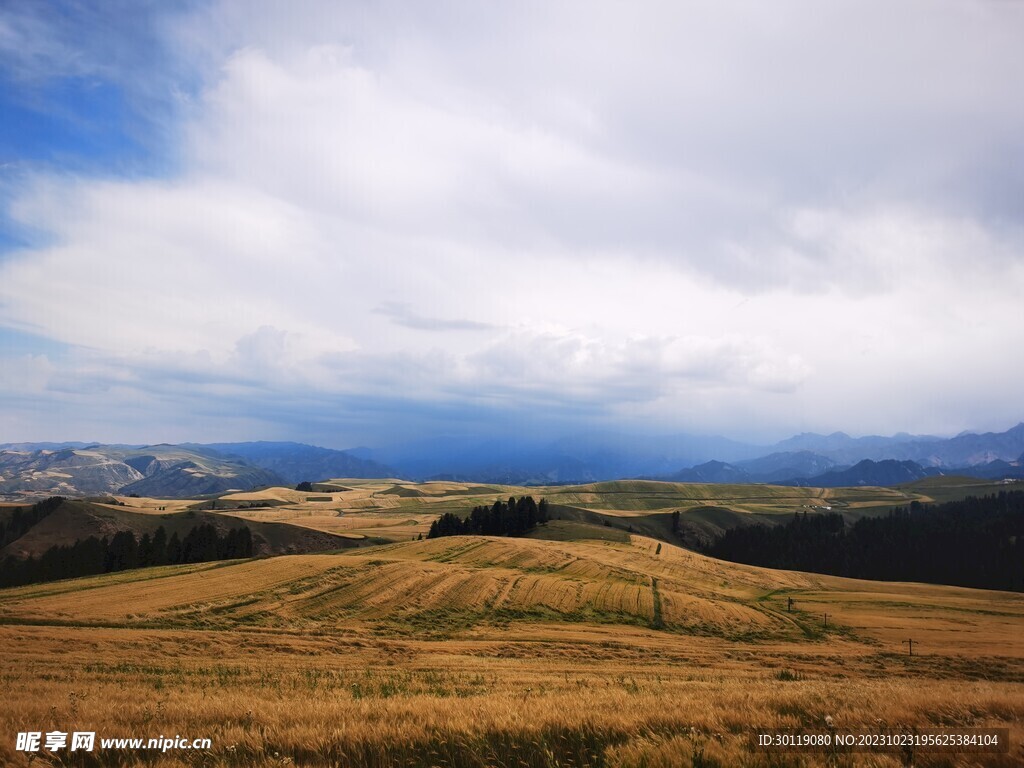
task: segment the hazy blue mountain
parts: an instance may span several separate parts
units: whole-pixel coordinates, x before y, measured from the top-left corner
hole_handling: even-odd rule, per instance
[[[769,455],[732,464],[713,460],[657,478],[677,482],[714,483],[768,483],[785,482],[821,474],[836,467],[836,463],[826,457],[808,451],[775,453]]]
[[[994,480],[1011,479],[1024,479],[1024,456],[1016,461],[1009,462],[998,459],[994,461],[961,468],[951,469],[946,474],[962,475]]]
[[[864,459],[909,458],[906,454],[912,452],[915,445],[941,442],[941,439],[931,436],[918,436],[901,433],[891,436],[880,436],[874,435],[855,438],[843,432],[835,432],[826,436],[814,433],[803,433],[779,442],[773,446],[773,451],[782,453],[811,452],[828,458],[839,464],[852,464]]]
[[[345,449],[345,453],[360,459],[369,460],[374,460],[375,457],[373,449],[365,446],[359,446],[354,448]]]
[[[610,471],[614,472],[615,463],[568,455],[546,444],[509,440],[465,441],[451,438],[437,442],[431,455],[421,457],[407,456],[397,465],[405,477],[440,479],[446,478],[472,482],[527,485],[571,483],[585,483],[607,478]]]
[[[676,471],[682,466],[689,466],[714,459],[725,461],[754,458],[765,453],[765,448],[720,437],[682,434],[666,436],[653,436],[608,432],[596,432],[569,436],[549,441],[507,437],[487,439],[444,437],[400,444],[373,450],[372,457],[395,468],[401,476],[413,478],[453,477],[480,482],[496,482],[498,478],[532,478],[534,482],[586,482],[644,476],[662,476]]]
[[[595,432],[566,437],[552,443],[551,448],[565,455],[575,456],[604,471],[622,478],[639,474],[663,474],[675,471],[680,467],[691,466],[713,460],[733,463],[763,455],[766,451],[765,447],[717,436],[682,433],[667,435],[640,435],[615,432]]]
[[[655,477],[702,482],[792,482],[800,484],[889,484],[908,481],[916,471],[892,469],[895,464],[911,462],[923,471],[968,474],[985,478],[1020,477],[1024,445],[1024,422],[1004,432],[964,433],[949,439],[903,434],[854,438],[840,431],[827,435],[805,433],[766,447],[714,436],[683,434],[654,436],[601,431],[574,434],[551,440],[502,435],[485,438],[439,437],[394,445],[343,451],[291,442],[253,442],[144,446],[73,443],[19,443],[0,446],[0,495],[17,498],[47,494],[90,495],[123,491],[168,496],[191,496],[268,484],[287,484],[341,477],[455,478],[468,481],[525,484],[581,483],[635,477]],[[884,472],[862,463],[885,464]]]
[[[808,478],[795,479],[781,484],[819,487],[890,486],[914,481],[939,473],[935,468],[927,469],[912,461],[883,460],[877,462],[866,458],[850,468],[826,473]]]
[[[1002,433],[964,434],[948,439],[903,433],[887,436],[852,437],[841,432],[824,435],[805,432],[767,448],[720,437],[683,434],[654,436],[599,431],[552,440],[440,438],[374,450],[373,458],[394,467],[402,477],[419,478],[446,476],[481,482],[584,482],[632,477],[689,478],[703,482],[780,482],[816,476],[869,459],[876,462],[888,460],[912,461],[924,467],[937,467],[950,470],[999,460],[1013,462],[1024,450],[1024,424]],[[734,469],[708,468],[695,472],[680,469],[698,467],[711,461],[730,465]]]
[[[550,485],[594,482],[601,479],[591,473],[588,467],[581,461],[568,457],[544,457],[540,464],[534,465],[528,463],[504,464],[496,464],[478,468],[467,473],[441,473],[427,479],[494,484],[517,485]]]
[[[825,456],[841,464],[850,464],[865,459],[881,460],[888,459],[915,461],[921,465],[950,468],[976,465],[998,460],[1011,461],[1019,457],[1024,449],[1024,422],[1004,432],[976,434],[968,432],[949,439],[930,436],[917,436],[901,433],[890,437],[872,436],[853,438],[841,432],[825,435],[805,433],[777,443],[773,449],[780,451],[808,450]]]
[[[497,467],[531,467],[537,464],[535,460],[540,445],[516,438],[510,438],[505,440],[460,438],[448,436],[418,440],[374,449],[371,455],[377,461],[393,467],[398,476],[413,479],[424,479],[444,474],[474,480],[480,473],[490,471]]]
[[[748,483],[755,482],[749,473],[738,467],[719,461],[711,461],[686,469],[681,470],[662,479],[678,482],[703,483],[719,483],[723,484],[736,483]]]
[[[980,434],[969,433],[959,435],[950,439],[918,443],[903,447],[906,456],[924,464],[949,467],[978,465],[998,460],[1013,461],[1020,457],[1024,447],[1024,423],[1020,423],[1014,427],[1004,432],[998,433],[991,432]]]
[[[334,478],[371,478],[392,477],[396,475],[395,470],[378,462],[356,456],[350,452],[291,442],[278,442],[259,441],[251,442],[205,444],[192,446],[227,457],[237,457],[249,464],[271,471],[290,485],[305,481],[312,482]]]
[[[43,450],[57,451],[68,448],[74,449],[87,447],[96,444],[77,441],[66,442],[8,443],[0,444],[0,450],[5,450],[19,452],[29,452]]]
[[[807,450],[791,452],[777,452],[755,459],[737,462],[736,466],[750,474],[756,481],[768,483],[818,475],[837,468],[837,462],[825,456]]]

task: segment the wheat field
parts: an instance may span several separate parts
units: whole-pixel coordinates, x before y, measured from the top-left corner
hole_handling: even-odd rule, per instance
[[[14,751],[13,734],[28,730],[94,730],[105,736],[193,736],[213,739],[209,750],[158,755],[128,750],[62,754],[63,765],[358,766],[654,766],[903,765],[900,755],[767,755],[751,748],[753,728],[820,727],[827,716],[849,728],[878,725],[1006,727],[1015,750],[1003,755],[917,755],[915,765],[1020,765],[1024,723],[1024,595],[912,584],[885,584],[727,564],[635,535],[624,542],[460,537],[399,543],[366,550],[150,569],[0,591],[0,640],[5,697],[0,704],[0,762],[27,766],[29,756]],[[912,659],[901,642],[908,636],[920,643]]]

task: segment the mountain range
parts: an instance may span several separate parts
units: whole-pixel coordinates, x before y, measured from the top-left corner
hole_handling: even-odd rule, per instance
[[[730,484],[765,483],[769,484],[823,488],[833,487],[888,486],[903,484],[935,475],[952,475],[991,479],[1024,479],[1024,453],[1017,460],[1010,462],[999,460],[971,466],[944,469],[932,466],[927,467],[910,460],[885,459],[878,461],[865,459],[850,467],[837,466],[818,475],[808,471],[811,461],[801,467],[788,467],[772,472],[757,472],[758,460],[734,465],[716,461],[711,461],[658,479],[677,482]],[[831,461],[819,456],[821,465]]]
[[[802,434],[778,443],[773,449],[782,451],[805,450],[822,455],[841,464],[853,464],[865,458],[876,460],[892,459],[901,461],[908,460],[927,466],[946,468],[973,466],[999,460],[1009,461],[1017,459],[1024,451],[1024,423],[1019,423],[1014,427],[1002,433],[989,432],[980,434],[971,432],[963,433],[952,438],[900,434],[890,437],[873,436],[854,438],[840,432],[825,436],[811,433]]]
[[[527,484],[579,483],[639,477],[710,483],[709,476],[719,477],[713,482],[782,482],[811,477],[852,466],[861,461],[912,461],[924,467],[943,471],[983,465],[996,461],[1016,462],[1024,451],[1024,422],[1002,433],[966,433],[950,438],[901,433],[891,436],[852,437],[839,431],[828,435],[803,433],[771,445],[745,443],[721,437],[686,434],[645,436],[609,432],[589,433],[548,441],[534,441],[514,437],[491,440],[444,438],[367,450],[360,454],[395,468],[399,476],[417,479],[453,479],[481,482]],[[747,474],[732,474],[727,468],[701,467],[708,462],[719,462],[740,469]]]
[[[481,440],[443,437],[372,449],[337,450],[291,442],[250,442],[140,446],[75,443],[21,443],[0,445],[0,497],[22,499],[55,494],[81,496],[117,493],[164,497],[188,497],[334,478],[394,477],[419,480],[430,479],[525,485],[582,483],[631,477],[702,483],[763,483],[822,486],[895,484],[934,474],[961,474],[994,479],[1024,477],[1024,426],[1024,422],[1004,432],[964,433],[952,438],[908,435],[854,437],[838,432],[827,435],[804,433],[765,447],[720,437],[692,435],[648,436],[597,432],[547,441],[514,438]]]
[[[294,485],[298,482],[336,477],[385,477],[395,474],[392,470],[375,462],[354,457],[345,452],[294,443],[228,443],[206,446],[192,444],[139,446],[80,444],[38,446],[34,444],[9,444],[0,446],[0,497],[18,500],[52,495],[81,496],[113,494],[179,498],[217,494],[229,491],[277,485]]]

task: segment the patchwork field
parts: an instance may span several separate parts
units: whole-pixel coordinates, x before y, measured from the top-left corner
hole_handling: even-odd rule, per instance
[[[148,569],[0,591],[0,671],[7,694],[0,703],[0,763],[27,766],[28,756],[14,751],[13,734],[23,731],[95,730],[99,736],[181,736],[211,738],[211,749],[157,755],[124,749],[62,756],[62,765],[261,766],[656,766],[905,765],[904,755],[767,755],[751,748],[753,728],[825,727],[826,717],[846,728],[887,726],[1009,727],[1012,751],[994,755],[916,755],[913,765],[1020,765],[1024,758],[1024,595],[957,588],[859,581],[723,563],[653,539],[617,531],[611,539],[550,540],[465,537],[406,542],[334,553]],[[580,522],[552,521],[566,536],[602,530]],[[902,641],[916,640],[913,658]]]
[[[215,499],[175,501],[118,496],[114,500],[129,510],[152,514],[165,508],[209,510],[260,522],[285,522],[373,543],[409,541],[426,534],[432,521],[445,512],[465,513],[477,505],[491,505],[495,499],[526,495],[548,499],[558,520],[612,528],[622,534],[643,534],[659,538],[670,538],[672,513],[678,509],[682,515],[682,534],[677,543],[699,544],[735,525],[757,522],[773,523],[796,511],[835,511],[852,520],[916,500],[930,500],[928,495],[908,489],[879,488],[827,489],[755,485],[688,484],[647,481],[619,481],[577,486],[526,487],[442,482],[414,483],[404,481],[341,478],[314,484],[314,491],[303,492],[281,487],[221,495]],[[955,483],[948,493],[964,495]],[[589,529],[587,537],[600,535]]]

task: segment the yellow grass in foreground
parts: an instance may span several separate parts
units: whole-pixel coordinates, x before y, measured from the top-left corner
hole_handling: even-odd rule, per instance
[[[12,750],[17,731],[94,730],[101,736],[184,736],[212,738],[210,751],[157,755],[121,750],[64,760],[64,764],[194,766],[660,766],[903,765],[898,755],[860,754],[851,756],[765,755],[749,747],[752,728],[823,727],[826,716],[843,729],[878,725],[1010,728],[1012,753],[982,756],[917,755],[915,766],[1011,766],[1024,764],[1024,596],[913,584],[881,584],[727,564],[634,536],[630,544],[496,539],[465,537],[388,546],[372,550],[141,571],[0,591],[0,644],[4,697],[0,704],[0,763],[27,766],[29,758]],[[900,642],[908,636],[920,641],[912,659]]]

